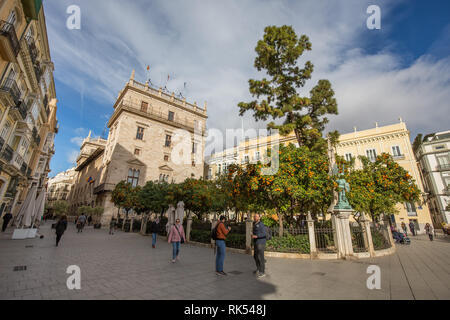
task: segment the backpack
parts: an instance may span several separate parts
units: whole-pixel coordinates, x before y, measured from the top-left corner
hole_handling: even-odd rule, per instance
[[[272,232],[271,228],[270,228],[266,226],[265,225],[266,233],[266,240],[271,240],[272,238]]]
[[[213,240],[217,240],[217,231],[218,225],[222,222],[218,222],[216,226],[215,226],[211,232],[211,237]]]

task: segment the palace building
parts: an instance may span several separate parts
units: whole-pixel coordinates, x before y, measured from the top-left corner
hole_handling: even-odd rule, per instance
[[[206,102],[203,108],[176,97],[174,93],[169,94],[160,89],[153,88],[148,83],[141,83],[135,80],[133,71],[131,77],[119,94],[114,106],[114,112],[108,123],[109,133],[107,140],[88,138],[84,140],[77,162],[77,176],[69,198],[72,213],[81,205],[100,206],[104,208],[104,212],[101,222],[105,224],[109,223],[111,217],[117,213],[117,209],[111,201],[111,192],[120,181],[130,182],[134,186],[144,186],[147,181],[154,181],[181,182],[188,178],[203,178],[203,152],[205,143],[207,112]]]

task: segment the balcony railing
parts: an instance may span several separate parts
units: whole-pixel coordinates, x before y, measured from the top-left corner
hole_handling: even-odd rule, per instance
[[[0,156],[3,159],[7,162],[9,163],[12,160],[14,152],[12,148],[8,145],[6,145],[5,149],[3,151]]]
[[[27,111],[28,109],[26,105],[21,101],[19,101],[19,102],[14,108],[18,110],[23,120],[26,120],[27,116]]]
[[[439,164],[438,166],[438,170],[441,171],[449,171],[450,169],[450,163],[446,164]]]
[[[26,163],[24,162],[23,161],[21,168],[20,167],[20,172],[25,176],[27,171],[27,167],[28,167]]]
[[[5,143],[5,141],[1,136],[0,138],[0,151],[2,149]]]
[[[12,157],[11,163],[19,170],[20,170],[24,161],[23,157],[21,156],[16,152],[13,153],[13,159]]]
[[[15,59],[20,51],[20,44],[18,40],[14,26],[12,24],[2,20],[0,20],[0,36],[5,37],[10,46],[10,47]],[[8,48],[3,48],[6,49]]]
[[[36,65],[38,55],[38,51],[35,44],[34,40],[32,36],[29,35],[25,37],[25,38],[27,45],[27,46],[29,50],[33,65]]]
[[[2,85],[0,88],[0,90],[6,92],[10,94],[16,106],[17,105],[18,105],[20,100],[21,94],[20,90],[15,80],[11,78],[8,78]]]

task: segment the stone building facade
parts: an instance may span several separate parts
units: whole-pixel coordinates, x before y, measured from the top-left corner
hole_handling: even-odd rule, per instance
[[[54,137],[58,130],[56,115],[57,104],[53,74],[53,65],[50,54],[45,20],[44,9],[40,0],[2,0],[0,4],[0,216],[4,211],[9,211],[16,215],[32,184],[36,183],[40,189],[45,188],[49,171],[49,162],[54,153]]]
[[[69,196],[71,189],[74,184],[74,179],[76,175],[75,167],[68,170],[58,174],[54,177],[49,179],[47,188],[48,192],[47,197],[47,201],[50,203],[60,200],[65,200],[65,201],[69,200]]]
[[[117,214],[117,209],[111,201],[111,193],[117,183],[124,180],[130,182],[134,186],[143,186],[148,181],[182,182],[187,178],[203,178],[203,152],[205,143],[207,112],[205,103],[203,108],[180,99],[159,89],[152,88],[148,83],[143,84],[135,80],[133,71],[132,76],[120,92],[114,106],[114,112],[108,123],[109,133],[108,138],[103,145],[95,146],[93,153],[85,152],[88,145],[83,144],[77,165],[78,176],[71,197],[71,203],[73,210],[80,205],[103,206],[104,212],[101,223],[107,225],[113,215]],[[80,196],[87,197],[80,201]],[[90,183],[86,184],[91,177]]]
[[[426,193],[427,193],[426,199],[430,210],[435,228],[441,228],[443,223],[450,224],[450,135],[450,131],[446,131],[430,134],[425,136],[421,144],[416,148],[415,153],[419,166],[420,173],[421,173]]]

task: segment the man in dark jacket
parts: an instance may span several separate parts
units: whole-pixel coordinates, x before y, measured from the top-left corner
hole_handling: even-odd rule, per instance
[[[415,233],[415,224],[411,221],[410,220],[409,227],[411,232],[413,236],[417,235]]]
[[[2,233],[3,231],[4,233],[6,229],[10,220],[12,219],[12,214],[8,212],[9,213],[6,213],[3,217]]]
[[[261,222],[259,213],[254,215],[254,220],[253,233],[252,237],[254,240],[254,257],[257,269],[254,273],[260,278],[265,276],[265,266],[264,253],[266,245],[266,239],[267,235],[266,228],[262,221]]]
[[[56,228],[56,245],[57,247],[62,236],[67,228],[67,218],[64,214],[60,219],[56,225],[55,230]]]

